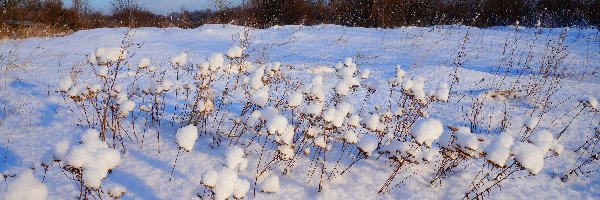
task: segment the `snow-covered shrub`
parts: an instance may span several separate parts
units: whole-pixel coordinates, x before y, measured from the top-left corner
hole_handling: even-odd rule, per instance
[[[242,157],[244,153],[242,149],[238,147],[234,147],[229,150],[225,159],[225,165],[220,171],[211,170],[204,172],[202,176],[201,184],[207,187],[211,190],[214,199],[228,199],[231,197],[238,199],[244,198],[250,187],[250,183],[246,179],[240,178],[235,170],[235,168],[243,169],[246,161]]]
[[[150,114],[153,122],[157,122],[157,118],[161,115],[161,98],[155,97],[170,89],[171,85],[168,80],[153,80],[149,82],[157,84],[139,85],[145,79],[156,79],[155,72],[151,72],[147,69],[152,68],[150,59],[146,58],[140,59],[137,68],[131,68],[127,63],[130,59],[127,48],[132,45],[130,35],[124,39],[122,47],[98,48],[87,56],[88,63],[81,71],[61,78],[58,84],[57,91],[64,97],[67,107],[78,116],[81,125],[94,128],[99,131],[100,138],[114,148],[118,145],[125,149],[124,137],[127,132],[133,132],[130,128],[134,126],[136,116],[140,114],[136,109],[136,105],[140,105],[139,111]],[[149,102],[154,102],[152,106],[145,104]]]
[[[61,165],[63,169],[71,174],[71,179],[76,180],[79,185],[82,192],[80,193],[85,197],[97,195],[101,195],[100,189],[102,182],[107,176],[121,161],[121,156],[119,151],[115,149],[111,149],[106,143],[102,141],[97,130],[93,129],[88,129],[85,133],[81,135],[81,143],[74,145],[70,145],[67,140],[66,140],[55,145],[54,153],[54,157]]]

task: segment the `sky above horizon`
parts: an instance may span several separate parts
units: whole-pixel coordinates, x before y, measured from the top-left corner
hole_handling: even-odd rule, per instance
[[[214,9],[216,8],[212,0],[137,0],[138,4],[144,8],[152,12],[159,14],[167,14],[172,12],[179,11],[183,8],[187,10],[193,10]],[[94,10],[106,13],[110,12],[110,9],[112,0],[89,0],[90,5]],[[235,6],[241,2],[241,0],[229,0],[231,6]],[[65,4],[65,6],[70,7],[72,0],[62,0]]]

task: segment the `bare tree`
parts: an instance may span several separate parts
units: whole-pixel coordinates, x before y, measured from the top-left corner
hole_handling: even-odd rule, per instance
[[[224,22],[226,15],[225,17],[226,12],[225,12],[231,4],[232,3],[228,0],[213,0],[213,2],[217,10],[218,18],[219,22],[217,23],[226,23]]]

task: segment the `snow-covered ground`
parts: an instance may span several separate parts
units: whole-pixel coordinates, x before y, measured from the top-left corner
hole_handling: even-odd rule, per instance
[[[209,185],[213,185],[215,197],[244,196],[249,199],[460,199],[469,191],[471,182],[489,171],[499,170],[484,160],[497,164],[506,161],[505,167],[517,162],[527,170],[518,170],[488,193],[493,199],[600,199],[600,177],[598,172],[572,177],[565,181],[560,179],[585,152],[575,150],[594,135],[600,120],[592,105],[582,106],[580,98],[600,98],[600,32],[595,29],[543,29],[508,27],[480,28],[456,26],[430,27],[409,27],[394,29],[351,28],[331,25],[311,26],[287,26],[258,30],[226,25],[207,25],[194,29],[167,28],[101,29],[79,31],[64,37],[1,41],[0,130],[0,169],[5,175],[0,187],[0,195],[16,192],[44,195],[46,189],[48,199],[66,199],[80,197],[79,182],[69,179],[74,176],[63,167],[81,160],[84,172],[96,172],[101,177],[83,176],[88,187],[101,180],[102,198],[125,189],[124,199],[179,199],[210,198]],[[102,68],[88,64],[88,54],[94,51],[97,59],[117,57],[123,41],[130,41],[122,71],[134,72],[119,79],[132,81],[140,59],[146,58],[158,69],[154,77],[148,74],[139,80],[139,85],[150,85],[163,76],[175,84],[164,96],[166,104],[160,126],[145,127],[140,106],[149,103],[131,97],[131,105],[119,102],[119,110],[126,117],[132,110],[137,122],[132,128],[130,116],[123,119],[124,145],[117,145],[120,158],[87,129],[81,108],[59,91],[62,87],[67,92],[74,87],[60,79],[76,73],[75,84],[95,81],[105,74]],[[191,101],[184,96],[184,84],[195,81],[187,75],[178,80],[177,75],[196,72],[204,60],[219,64],[218,52],[236,57],[242,49],[229,49],[240,44],[240,40],[249,42],[243,51],[253,65],[247,84],[260,84],[248,96],[241,89],[232,92],[218,115],[210,117],[208,128],[190,127],[185,114],[185,104]],[[283,108],[289,95],[309,85],[324,92],[323,100],[328,102],[344,89],[337,86],[345,78],[359,80],[362,85],[340,100],[351,105],[353,112],[364,119],[364,126],[352,129],[354,133],[343,137],[344,150],[341,154],[342,142],[322,133],[304,147],[300,147],[308,121],[301,124],[292,135],[295,146],[285,146],[286,123],[299,123],[298,110]],[[380,154],[393,135],[403,135],[395,140],[423,144],[416,149],[438,151],[444,146],[443,137],[452,130],[447,126],[472,128],[455,131],[458,148],[472,148],[475,157],[459,164],[455,172],[430,185],[441,160],[441,155],[422,156],[426,160],[402,168],[390,186],[398,185],[386,193],[377,193],[394,170],[395,163]],[[398,81],[401,87],[413,79],[411,94],[418,100],[419,92],[442,101],[450,89],[448,102],[429,100],[424,113],[429,119],[421,119],[411,128],[395,129],[399,122],[383,123],[377,114],[384,115],[391,102],[404,101],[397,86],[391,99],[389,79],[398,76],[397,65],[407,74]],[[257,110],[263,103],[280,109],[280,115],[268,119],[262,136],[245,129],[241,139],[221,136],[241,129],[231,130],[249,98]],[[280,73],[284,79],[272,84],[270,90],[252,79],[261,63],[272,68],[281,62]],[[344,128],[350,127],[343,104],[337,104],[337,109],[323,112],[322,120],[333,123],[340,118]],[[283,175],[289,162],[278,161],[262,173],[268,163],[279,155],[296,154],[293,170]],[[327,171],[352,165],[347,172],[320,184],[323,162]],[[211,86],[219,95],[232,79],[220,72]],[[502,131],[502,123],[515,143],[509,159],[503,157],[512,144],[496,138]],[[58,154],[68,157],[46,169],[40,165]],[[359,74],[341,75],[343,69],[356,64]],[[172,65],[194,64],[191,71],[175,70]],[[373,151],[369,157],[350,164],[360,155],[361,151]],[[521,142],[520,134],[534,129],[529,141]],[[76,156],[77,147],[92,152],[104,152]],[[308,100],[304,98],[298,109],[308,113]],[[597,160],[585,167],[585,171],[598,170]],[[35,178],[47,188],[34,183],[29,173],[31,167]],[[213,134],[221,134],[220,146],[213,141]],[[322,88],[312,80],[317,76],[322,76]],[[120,82],[124,89],[133,90],[129,82]],[[551,155],[559,148],[564,145],[564,151],[558,156]],[[378,124],[385,124],[384,131],[374,131]],[[323,111],[336,106],[326,102]],[[322,147],[331,148],[323,157]],[[471,126],[475,115],[478,127]],[[290,147],[295,150],[286,151],[278,147]],[[313,152],[304,156],[306,147]],[[105,46],[107,53],[97,50]],[[112,147],[113,139],[105,140]],[[28,192],[28,185],[37,192]],[[544,158],[541,164],[534,158]],[[599,147],[588,152],[598,152]],[[261,174],[256,184],[255,176]],[[266,136],[267,132],[278,137]]]

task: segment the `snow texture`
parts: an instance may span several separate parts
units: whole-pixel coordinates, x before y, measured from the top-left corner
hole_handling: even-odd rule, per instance
[[[544,152],[538,147],[532,144],[524,142],[525,143],[519,143],[515,144],[512,148],[512,152],[516,161],[524,168],[529,171],[532,175],[536,175],[541,171],[544,166]]]
[[[280,191],[280,188],[279,177],[275,175],[271,175],[263,181],[260,186],[261,189],[260,190],[261,192],[270,193],[275,193]]]
[[[43,200],[47,199],[48,193],[48,189],[46,185],[35,178],[31,170],[24,170],[13,180],[8,183],[6,193],[0,196],[2,199],[11,200]]]
[[[191,124],[184,127],[182,127],[177,130],[176,137],[176,142],[179,147],[188,152],[192,151],[197,138],[198,138],[198,131],[197,127]]]
[[[421,143],[419,144],[424,144],[429,147],[431,146],[433,141],[439,138],[442,134],[444,130],[442,124],[439,120],[431,118],[421,118],[416,121],[413,125],[410,130],[410,134],[412,135],[416,142]]]
[[[371,156],[373,152],[378,146],[379,140],[376,136],[371,134],[367,134],[360,138],[357,144],[357,147],[367,156]]]

